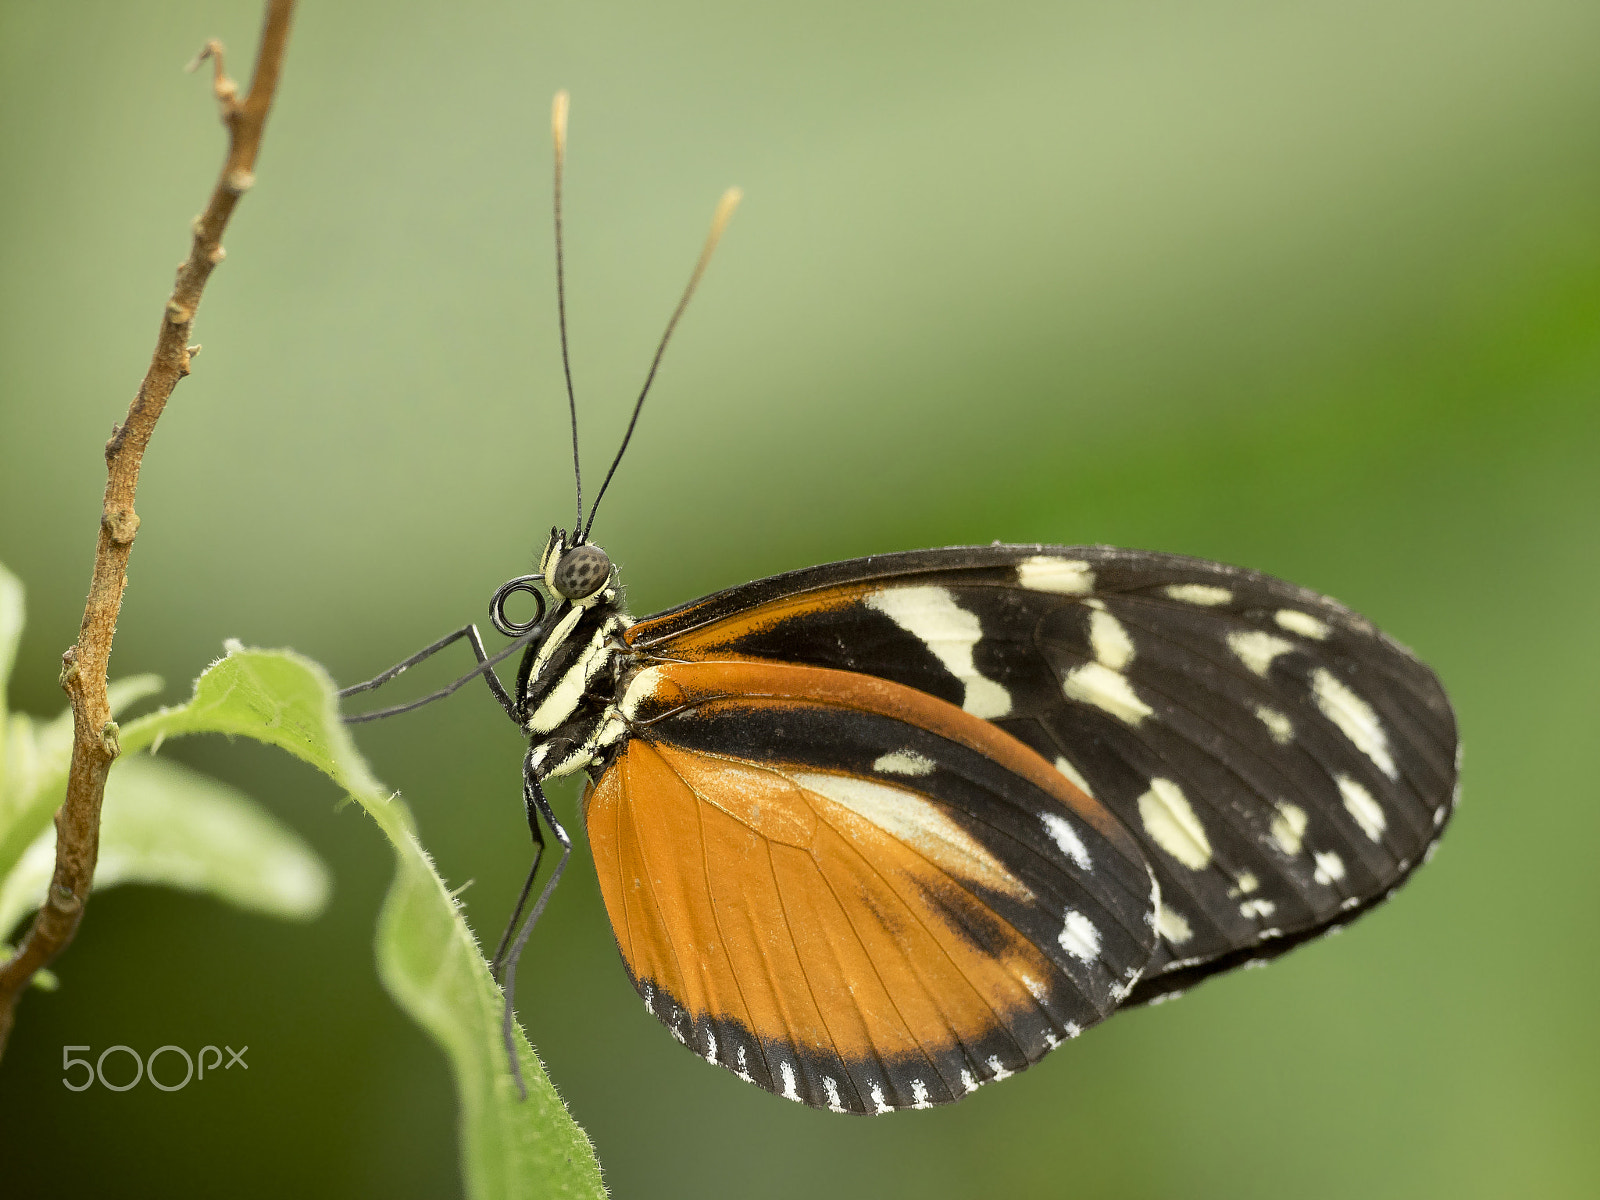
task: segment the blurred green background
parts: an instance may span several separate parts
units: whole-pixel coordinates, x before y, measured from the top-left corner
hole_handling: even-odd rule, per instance
[[[264,153],[195,326],[205,351],[173,399],[148,457],[113,673],[160,672],[173,701],[228,638],[299,649],[355,681],[471,618],[571,511],[549,245],[548,103],[558,86],[573,91],[568,262],[575,368],[593,488],[722,188],[741,183],[747,199],[683,328],[597,527],[642,614],[776,570],[885,550],[999,539],[1119,543],[1244,562],[1328,592],[1370,615],[1435,666],[1456,700],[1466,745],[1464,805],[1438,859],[1391,904],[1344,936],[1103,1027],[1023,1075],[950,1108],[863,1121],[799,1109],[695,1060],[647,1016],[621,971],[583,845],[524,963],[520,1013],[620,1196],[1578,1197],[1600,1191],[1597,676],[1600,665],[1600,9],[1590,0],[1423,0],[744,4],[305,3]],[[28,997],[0,1077],[5,1194],[447,1196],[457,1190],[453,1097],[443,1057],[386,1001],[372,969],[371,927],[392,863],[383,839],[317,775],[257,746],[216,741],[166,751],[246,788],[316,844],[336,873],[333,908],[314,925],[285,926],[172,892],[128,887],[95,902],[53,994]],[[18,710],[57,712],[59,653],[76,637],[104,480],[100,448],[147,364],[162,303],[223,149],[206,83],[179,70],[206,36],[223,37],[243,78],[260,19],[257,3],[8,3],[0,10],[0,557],[29,587],[30,619],[11,699]],[[482,937],[496,937],[528,861],[516,734],[486,694],[473,693],[358,735],[383,779],[402,790]],[[249,1067],[173,1094],[63,1089],[61,1046],[249,1044]]]

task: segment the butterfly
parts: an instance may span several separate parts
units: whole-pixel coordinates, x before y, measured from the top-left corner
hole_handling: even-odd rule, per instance
[[[1452,708],[1435,674],[1404,647],[1334,600],[1264,574],[1195,558],[1102,546],[990,545],[911,551],[827,564],[754,581],[640,620],[627,613],[616,564],[589,536],[605,483],[585,518],[580,486],[574,529],[553,528],[535,573],[512,578],[491,598],[490,621],[513,643],[492,657],[470,624],[343,696],[374,688],[459,639],[470,642],[479,667],[436,694],[349,721],[407,712],[481,677],[528,738],[523,797],[537,855],[493,964],[505,990],[509,1049],[516,962],[568,861],[572,843],[544,794],[549,780],[586,775],[582,814],[606,910],[626,971],[650,1013],[696,1054],[771,1092],[821,1109],[866,1114],[945,1103],[1015,1073],[1120,1009],[1167,1000],[1219,972],[1265,961],[1346,924],[1385,899],[1433,852],[1457,799],[1458,739]],[[630,436],[666,344],[738,198],[729,194],[662,341],[629,425]],[[555,108],[558,297],[563,294],[560,203],[566,95]],[[531,907],[547,827],[562,851]],[[536,601],[533,620],[513,622],[505,604],[519,593]],[[507,689],[493,666],[520,652],[515,682]]]

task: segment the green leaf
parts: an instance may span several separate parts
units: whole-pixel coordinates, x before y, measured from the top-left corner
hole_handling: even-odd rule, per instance
[[[377,953],[381,979],[394,998],[447,1051],[460,1098],[463,1171],[467,1194],[472,1197],[604,1197],[599,1167],[586,1135],[566,1111],[520,1027],[514,1035],[528,1096],[520,1102],[505,1061],[500,1026],[503,1000],[472,933],[417,838],[409,810],[374,779],[339,720],[335,687],[320,666],[291,652],[248,650],[231,643],[227,655],[201,675],[190,703],[148,715],[123,726],[120,741],[126,753],[176,734],[212,732],[246,736],[281,747],[329,776],[365,809],[392,842],[398,866],[378,924]]]
[[[72,715],[68,709],[53,720],[40,724],[23,714],[11,714],[6,725],[7,752],[0,782],[0,881],[12,871],[28,848],[51,827],[52,817],[63,801],[72,750]],[[162,680],[147,674],[111,683],[106,690],[112,715],[162,689]]]
[[[0,564],[0,789],[3,789],[7,774],[8,750],[8,710],[7,697],[9,680],[25,619],[24,591],[19,580]],[[4,791],[0,790],[0,802]]]
[[[241,792],[179,765],[142,756],[119,761],[108,777],[102,816],[99,856],[93,885],[96,892],[120,883],[162,884],[212,894],[241,908],[287,919],[308,919],[322,912],[329,891],[328,873],[317,856],[295,835]],[[0,885],[0,935],[41,904],[54,867],[55,830],[47,826]]]
[[[51,818],[61,803],[70,762],[73,735],[71,710],[64,710],[56,719],[40,724],[24,714],[9,713],[5,692],[25,621],[24,589],[17,579],[0,564],[0,880],[5,880],[30,845],[50,827]],[[148,674],[112,683],[106,689],[112,715],[162,689],[161,679]]]
[[[214,894],[244,908],[291,919],[314,916],[325,905],[329,878],[319,859],[300,839],[239,792],[178,766],[144,758],[119,761],[108,777],[94,886],[96,891],[121,882],[161,883]],[[73,728],[70,709],[44,724],[5,709],[5,687],[24,625],[24,593],[20,582],[0,565],[0,936],[41,903],[54,867],[54,830],[50,819],[62,802],[72,749]],[[162,689],[159,677],[141,676],[109,683],[106,696],[113,715]],[[53,991],[58,980],[47,970],[34,974],[33,985]],[[12,948],[0,942],[0,957],[9,956]]]
[[[24,592],[20,581],[0,564],[0,701],[3,701],[25,620]]]

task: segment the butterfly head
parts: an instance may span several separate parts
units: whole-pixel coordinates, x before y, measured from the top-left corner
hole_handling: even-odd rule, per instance
[[[599,594],[611,579],[612,565],[608,555],[597,545],[585,542],[569,547],[567,531],[553,527],[549,541],[540,559],[540,569],[546,584],[558,597],[575,602],[580,602]]]
[[[557,617],[563,616],[572,609],[585,610],[606,602],[615,602],[617,593],[608,586],[614,577],[611,561],[604,551],[590,542],[569,546],[567,532],[554,527],[539,561],[540,572],[514,578],[501,586],[490,601],[490,618],[496,629],[507,637],[540,637],[547,610],[545,594],[538,585],[543,584],[557,603]],[[538,606],[535,615],[527,621],[513,621],[505,611],[506,602],[516,593],[525,593]]]

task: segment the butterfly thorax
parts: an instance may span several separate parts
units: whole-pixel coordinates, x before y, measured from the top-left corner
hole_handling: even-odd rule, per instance
[[[624,728],[615,704],[624,674],[636,656],[622,636],[634,622],[622,606],[621,589],[609,560],[599,548],[588,544],[567,549],[563,532],[556,530],[541,562],[546,583],[560,601],[545,622],[548,632],[528,646],[518,673],[516,692],[517,717],[529,739],[540,777],[549,778],[600,766],[605,749],[621,740]],[[574,596],[566,593],[593,586],[591,594]]]

